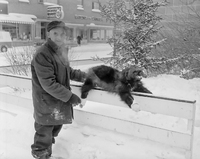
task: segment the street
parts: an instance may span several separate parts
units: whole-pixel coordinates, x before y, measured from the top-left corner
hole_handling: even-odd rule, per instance
[[[92,63],[92,61],[88,59],[91,59],[96,56],[103,58],[104,57],[110,57],[111,55],[112,49],[110,45],[105,43],[89,43],[91,44],[87,44],[80,46],[71,48],[71,50],[69,54],[69,59],[72,61],[81,62],[79,61],[87,60],[91,61]],[[7,53],[0,53],[0,66],[9,66],[10,64],[6,58],[5,55]],[[16,48],[20,51],[24,50],[21,48],[20,48]],[[90,62],[89,63],[86,64],[90,64]]]

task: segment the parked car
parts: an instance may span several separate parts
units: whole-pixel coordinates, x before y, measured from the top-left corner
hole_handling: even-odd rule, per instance
[[[0,52],[7,52],[8,48],[12,47],[12,40],[9,32],[4,31],[0,31]]]

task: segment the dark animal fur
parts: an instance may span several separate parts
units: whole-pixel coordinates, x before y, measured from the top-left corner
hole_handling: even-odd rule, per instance
[[[97,86],[100,87],[109,92],[112,92],[118,94],[121,98],[121,100],[125,102],[130,108],[134,100],[131,94],[132,91],[139,92],[148,93],[152,93],[148,89],[144,87],[142,82],[141,81],[141,77],[146,77],[145,73],[144,73],[143,69],[137,66],[133,66],[124,70],[120,71],[111,67],[103,65],[101,65],[89,69],[86,80],[81,88],[81,97],[82,99],[86,98],[90,90]]]

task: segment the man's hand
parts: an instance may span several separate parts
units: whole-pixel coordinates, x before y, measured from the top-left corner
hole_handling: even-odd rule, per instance
[[[68,102],[71,104],[73,105],[71,106],[75,106],[80,104],[81,103],[81,99],[75,94],[72,94],[72,95]]]

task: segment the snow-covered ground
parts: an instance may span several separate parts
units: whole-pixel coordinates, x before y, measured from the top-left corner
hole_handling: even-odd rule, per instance
[[[129,136],[87,125],[82,125],[74,122],[72,125],[65,125],[59,135],[56,139],[56,143],[53,147],[53,155],[62,157],[66,159],[140,159],[185,159],[181,152],[181,150],[173,148],[157,143],[131,136]],[[33,109],[29,106],[25,107],[25,108],[0,102],[0,159],[32,159],[30,146],[33,142],[34,130],[33,125],[34,121],[32,115]],[[195,128],[194,141],[194,146],[193,159],[200,159],[200,83],[200,79],[186,80],[173,75],[160,75],[160,76],[143,79],[143,81],[148,88],[156,95],[177,98],[195,100],[197,101],[197,107]],[[150,122],[153,124],[167,125],[169,128],[174,126],[174,120],[177,127],[181,129],[185,123],[185,121],[181,119],[173,119],[173,120],[154,114],[130,111],[129,109],[120,108],[119,114],[114,114],[135,120],[140,120],[143,122]],[[114,112],[114,108],[111,106],[104,106],[100,104],[90,102],[86,102],[86,105],[81,109],[93,110],[96,105],[98,109],[104,113],[108,111]],[[31,92],[25,91],[16,93],[21,96],[31,97]],[[1,88],[1,91],[6,92],[7,89]],[[8,111],[1,109],[6,107]]]
[[[59,135],[56,139],[56,143],[53,147],[53,155],[62,157],[65,159],[184,159],[184,157],[181,150],[169,147],[161,144],[146,140],[114,132],[87,125],[83,125],[75,122],[70,125],[64,125]],[[28,105],[25,107],[4,103],[0,101],[0,159],[32,159],[30,146],[33,142],[34,131],[33,122],[34,124],[33,115],[33,108]],[[197,106],[195,127],[193,159],[200,159],[200,83],[200,79],[187,80],[171,75],[160,75],[160,76],[143,79],[143,81],[148,89],[149,88],[155,95],[176,98],[195,100],[197,101],[196,106]],[[98,111],[103,114],[108,112],[113,115],[121,117],[125,119],[134,120],[140,122],[150,123],[153,125],[162,126],[164,125],[170,129],[176,127],[180,130],[185,129],[185,121],[181,119],[168,118],[154,114],[142,112],[135,112],[125,108],[118,108],[91,102],[86,102],[86,105],[82,109],[89,111]],[[78,60],[89,59],[93,56],[97,55],[101,57],[108,57],[111,50],[110,45],[100,44],[89,44],[84,46],[74,48],[72,52],[71,59]],[[7,92],[30,98],[31,96],[31,91],[21,92],[19,91],[15,92],[11,89],[1,87],[0,92]],[[75,66],[82,70],[84,70],[94,65]],[[0,65],[7,64],[1,53],[0,58]]]

